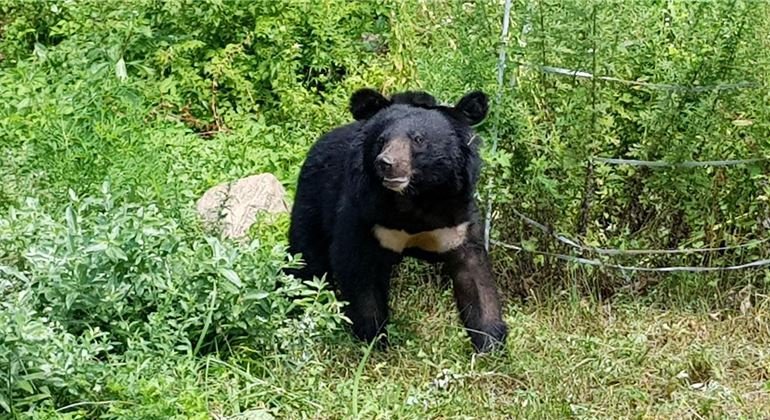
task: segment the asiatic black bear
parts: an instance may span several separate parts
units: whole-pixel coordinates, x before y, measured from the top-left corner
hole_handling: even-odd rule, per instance
[[[476,351],[485,352],[504,342],[508,329],[502,318],[500,300],[483,243],[482,224],[474,197],[481,161],[478,151],[479,142],[472,127],[484,120],[488,111],[487,95],[477,91],[468,93],[454,106],[440,106],[432,95],[422,92],[402,92],[388,99],[372,89],[362,89],[352,95],[349,106],[355,122],[337,128],[323,136],[312,146],[300,172],[289,232],[290,253],[302,255],[305,267],[289,271],[297,277],[307,279],[325,274],[349,304],[345,312],[352,322],[354,335],[368,341],[383,333],[389,315],[388,298],[392,269],[405,255],[442,263],[452,279],[457,308]]]

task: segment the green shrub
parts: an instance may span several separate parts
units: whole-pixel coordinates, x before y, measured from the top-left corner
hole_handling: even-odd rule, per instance
[[[86,328],[81,334],[75,335],[70,333],[58,322],[33,309],[37,299],[32,290],[13,291],[7,276],[11,273],[7,267],[0,267],[0,292],[5,296],[0,306],[0,367],[3,373],[0,382],[0,411],[11,412],[34,406],[51,397],[65,400],[78,397],[79,392],[95,382],[98,370],[94,369],[98,358],[105,357],[112,348],[107,334],[97,328]],[[13,273],[11,277],[24,278],[20,273]]]
[[[21,408],[26,400],[42,393],[52,395],[51,387],[79,387],[79,381],[90,382],[79,369],[79,364],[97,364],[96,359],[140,350],[152,354],[163,354],[177,349],[193,355],[228,349],[244,344],[260,352],[289,354],[304,348],[322,335],[337,329],[341,320],[338,302],[320,281],[301,283],[285,279],[280,269],[288,263],[282,242],[262,243],[258,238],[241,245],[206,235],[191,227],[184,229],[178,221],[164,216],[151,204],[138,205],[112,196],[105,183],[102,196],[78,198],[73,194],[62,221],[42,213],[33,200],[20,208],[12,208],[7,216],[0,219],[0,280],[8,297],[0,315],[3,320],[4,338],[0,347],[0,372],[10,372],[5,410],[12,399]],[[66,360],[69,351],[77,354],[76,360]],[[64,374],[73,374],[75,379],[62,380]]]

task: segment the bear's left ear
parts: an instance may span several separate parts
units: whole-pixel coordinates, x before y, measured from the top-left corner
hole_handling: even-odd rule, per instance
[[[486,94],[480,91],[473,91],[463,96],[454,108],[461,113],[467,119],[469,124],[473,126],[483,121],[487,115],[488,111],[488,98]]]
[[[359,121],[372,117],[379,111],[388,106],[391,105],[391,101],[386,98],[378,92],[372,89],[364,88],[353,93],[350,99],[349,109],[354,118]]]

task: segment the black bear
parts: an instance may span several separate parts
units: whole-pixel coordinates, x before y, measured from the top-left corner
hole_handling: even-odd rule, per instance
[[[289,252],[302,255],[305,265],[288,273],[304,279],[325,275],[347,302],[346,312],[356,336],[369,342],[383,332],[389,315],[388,298],[392,269],[405,255],[443,264],[452,280],[458,310],[477,352],[488,352],[505,341],[508,329],[501,316],[501,305],[482,238],[482,228],[474,194],[481,163],[476,135],[472,127],[485,119],[488,110],[487,95],[478,91],[468,93],[454,106],[440,106],[432,95],[422,92],[402,92],[388,99],[370,88],[355,91],[350,100],[350,110],[355,120],[324,135],[311,147],[299,175],[289,234]],[[379,344],[387,346],[385,338]]]

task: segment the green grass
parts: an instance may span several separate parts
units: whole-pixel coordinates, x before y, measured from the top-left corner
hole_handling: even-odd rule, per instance
[[[662,303],[642,302],[621,297],[603,303],[567,295],[549,297],[548,301],[507,305],[507,320],[511,327],[511,337],[504,354],[471,356],[470,346],[455,314],[450,291],[418,275],[399,278],[391,330],[393,346],[387,352],[373,351],[343,335],[308,348],[312,361],[300,368],[286,369],[244,346],[229,362],[206,358],[194,363],[183,362],[174,370],[156,378],[144,373],[137,401],[122,406],[127,416],[135,410],[130,404],[143,404],[154,397],[161,401],[171,399],[183,416],[231,416],[245,410],[265,410],[280,418],[664,418],[766,418],[770,404],[770,305],[765,301],[742,312],[716,313],[662,307]],[[118,410],[122,403],[108,403]]]
[[[767,306],[748,309],[745,314],[716,314],[659,308],[639,302],[608,301],[602,302],[555,296],[543,303],[513,304],[507,307],[511,338],[504,355],[472,357],[463,332],[459,330],[449,291],[417,284],[417,278],[399,291],[395,311],[395,347],[386,353],[371,354],[361,379],[358,404],[362,418],[511,418],[555,418],[559,417],[604,418],[633,417],[643,418],[722,417],[762,418],[770,407],[768,349],[770,330]],[[319,412],[323,418],[345,418],[351,415],[350,386],[355,380],[355,363],[365,357],[360,350],[339,351],[339,347],[323,349],[330,357],[325,384],[309,391],[323,407]]]

